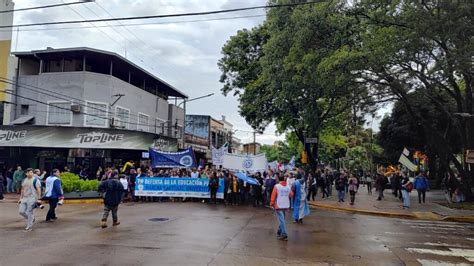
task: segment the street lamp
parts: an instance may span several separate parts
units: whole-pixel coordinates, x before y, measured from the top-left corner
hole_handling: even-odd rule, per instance
[[[179,104],[178,103],[178,107],[179,107],[183,104],[187,102],[193,101],[204,98],[210,97],[214,95],[214,93],[209,94],[205,95],[190,99],[189,100],[185,99]]]
[[[214,93],[210,93],[212,94],[209,94],[197,97],[190,99],[183,99],[183,102],[179,103],[177,106],[178,108],[182,105],[184,104],[183,110],[184,109],[183,127],[182,131],[183,131],[181,135],[182,135],[183,147],[184,147],[185,130],[186,124],[186,102],[188,102],[198,100],[204,98],[210,97],[214,95]],[[177,132],[177,122],[176,120],[175,127],[175,132]]]

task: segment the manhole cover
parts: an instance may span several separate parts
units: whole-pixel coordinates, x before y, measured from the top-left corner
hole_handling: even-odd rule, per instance
[[[150,218],[149,221],[154,222],[160,222],[169,220],[169,218]]]

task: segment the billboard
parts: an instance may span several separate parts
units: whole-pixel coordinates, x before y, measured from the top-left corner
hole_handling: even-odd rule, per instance
[[[63,148],[83,148],[114,149],[139,150],[147,151],[151,147],[155,146],[157,141],[155,134],[127,130],[88,128],[66,127],[40,126],[0,126],[0,147],[40,147]],[[177,142],[175,138],[169,144],[168,150],[173,149]]]
[[[186,115],[185,138],[185,142],[191,144],[195,144],[209,147],[210,139],[209,140],[210,130],[210,116],[200,115]]]

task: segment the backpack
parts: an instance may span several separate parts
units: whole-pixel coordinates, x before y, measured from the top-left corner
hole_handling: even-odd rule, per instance
[[[411,192],[413,189],[413,183],[411,182],[409,182],[405,185],[405,189],[409,192]]]
[[[213,187],[218,187],[219,185],[219,179],[217,178],[211,178],[209,182],[210,186]]]

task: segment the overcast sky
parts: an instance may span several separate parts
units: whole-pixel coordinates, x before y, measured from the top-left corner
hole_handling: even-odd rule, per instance
[[[264,9],[226,14],[194,17],[128,21],[121,22],[127,24],[162,23],[127,27],[100,27],[117,23],[94,23],[99,27],[94,28],[91,24],[81,24],[50,26],[46,28],[64,28],[59,30],[32,30],[46,27],[24,28],[31,31],[14,31],[12,51],[19,51],[41,49],[48,47],[58,48],[86,46],[115,52],[127,58],[176,87],[192,98],[211,93],[216,93],[211,97],[187,103],[187,114],[207,114],[219,120],[223,114],[236,130],[240,130],[235,133],[244,143],[252,141],[251,129],[238,112],[238,100],[231,95],[224,97],[220,91],[222,85],[219,81],[220,73],[217,63],[221,56],[220,51],[225,42],[240,29],[255,27],[264,20]],[[110,18],[108,12],[115,17],[136,16],[208,11],[259,5],[265,5],[266,0],[95,0],[97,2],[15,13],[14,24],[71,20]],[[62,0],[16,0],[16,9],[21,8],[61,3]],[[275,135],[275,126],[271,124],[264,134],[257,137],[257,142],[269,144],[284,137]],[[254,16],[258,17],[208,21],[187,22],[182,21]],[[72,27],[84,27],[80,29],[63,29]],[[74,2],[77,0],[63,0],[67,2]],[[374,128],[378,126],[378,122],[374,122]]]

